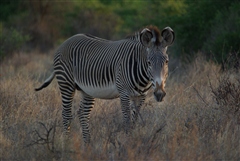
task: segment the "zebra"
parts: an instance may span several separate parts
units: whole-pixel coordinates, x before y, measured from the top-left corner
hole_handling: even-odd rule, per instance
[[[111,99],[120,98],[123,117],[123,123],[126,134],[130,132],[132,125],[137,121],[140,108],[144,102],[148,91],[153,87],[153,94],[157,102],[161,102],[166,95],[165,86],[168,75],[168,63],[169,59],[166,52],[168,47],[173,44],[175,37],[174,31],[169,27],[164,28],[161,33],[156,26],[151,26],[146,27],[132,35],[120,40],[115,41],[107,40],[88,34],[78,34],[71,37],[61,44],[57,50],[54,57],[54,71],[45,81],[40,87],[34,90],[38,91],[48,86],[52,81],[56,77],[60,89],[62,100],[62,113],[64,132],[68,134],[70,130],[70,125],[72,117],[72,113],[71,109],[75,90],[80,91],[81,95],[80,107],[77,113],[79,118],[82,129],[82,136],[85,143],[90,143],[89,119],[91,110],[94,106],[95,98],[102,99]],[[134,108],[131,108],[132,101]]]

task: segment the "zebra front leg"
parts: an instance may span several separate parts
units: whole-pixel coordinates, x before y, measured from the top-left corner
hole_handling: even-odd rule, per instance
[[[95,99],[92,97],[85,94],[83,94],[83,96],[78,113],[79,118],[81,126],[82,126],[82,136],[85,143],[90,143],[90,137],[89,122],[90,114],[91,110],[94,106]]]
[[[130,116],[131,118],[130,109],[130,99],[128,95],[120,95],[121,107],[122,107],[123,119],[123,125],[125,129],[125,132],[128,134],[130,130],[131,125]]]
[[[131,107],[131,117],[133,128],[135,128],[137,120],[138,120],[138,116],[140,115],[139,111],[140,113],[140,109],[145,100],[146,96],[147,95],[141,95],[132,99],[133,103]]]

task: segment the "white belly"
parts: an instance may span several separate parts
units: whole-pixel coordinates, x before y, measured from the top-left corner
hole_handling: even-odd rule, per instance
[[[112,85],[104,87],[104,88],[97,87],[87,86],[83,86],[79,85],[79,86],[83,92],[84,91],[87,94],[95,98],[106,99],[111,99],[119,97],[119,93],[117,89],[116,85],[112,84]]]

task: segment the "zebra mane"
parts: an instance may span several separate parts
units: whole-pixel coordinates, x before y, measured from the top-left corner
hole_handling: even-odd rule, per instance
[[[150,26],[144,27],[147,28],[154,33],[156,38],[155,45],[158,45],[156,46],[160,45],[161,39],[161,33],[159,29],[157,29],[159,28],[153,25],[148,25]]]
[[[133,40],[140,41],[140,32],[134,32],[136,33],[126,36],[126,40],[127,39]]]
[[[125,38],[128,39],[140,41],[140,39],[141,31],[146,28],[147,28],[155,34],[156,38],[155,46],[156,45],[160,45],[161,39],[161,33],[159,29],[158,28],[158,27],[152,25],[148,25],[150,26],[147,26],[143,28],[142,28],[137,32],[133,33],[135,34],[129,35]]]

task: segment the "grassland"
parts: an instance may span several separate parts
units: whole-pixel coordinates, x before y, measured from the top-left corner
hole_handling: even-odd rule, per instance
[[[52,54],[44,55],[36,51],[29,54],[21,53],[14,55],[0,63],[0,111],[1,115],[0,122],[0,160],[101,160],[240,160],[240,77],[239,68],[237,70],[230,69],[221,72],[220,66],[210,61],[207,61],[201,56],[191,63],[183,65],[176,60],[172,60],[170,66],[170,75],[166,86],[167,95],[163,103],[157,103],[152,96],[152,92],[149,92],[147,99],[141,110],[141,117],[138,122],[136,127],[128,137],[122,128],[122,115],[119,100],[96,100],[96,104],[91,114],[90,124],[92,137],[90,145],[85,148],[81,135],[81,130],[76,113],[78,109],[79,101],[80,97],[79,92],[75,94],[73,113],[74,118],[72,123],[70,136],[68,141],[69,143],[63,147],[63,142],[60,93],[55,79],[48,88],[36,93],[33,89],[40,85],[51,72],[53,56]]]

